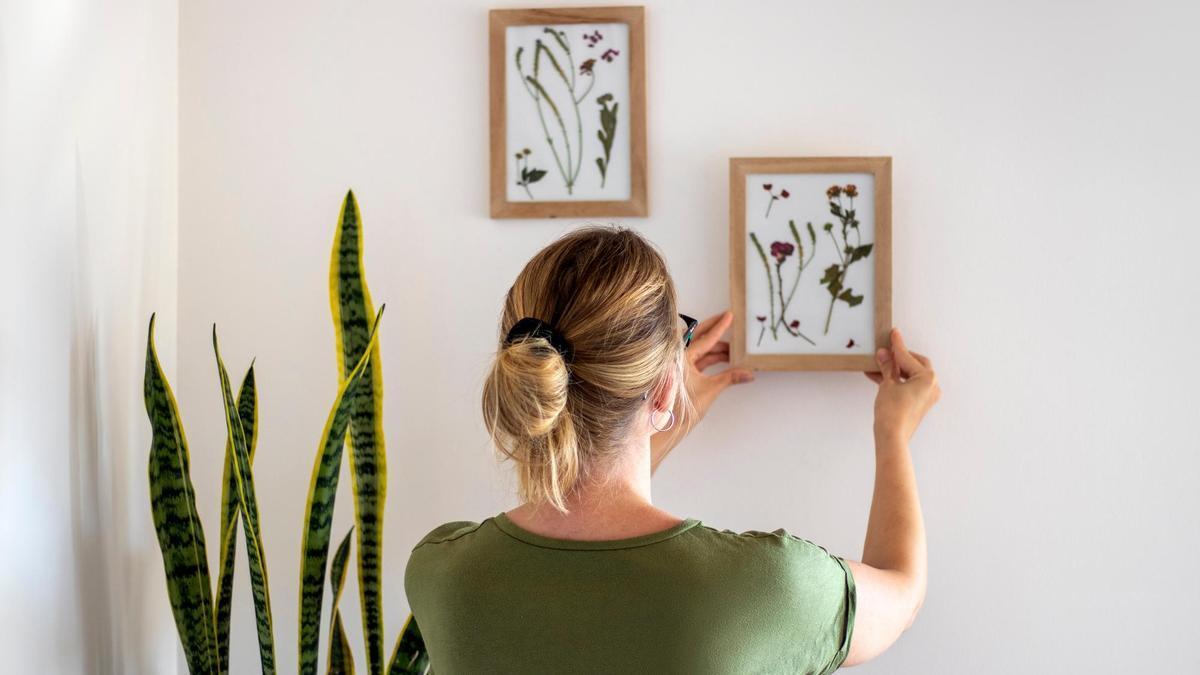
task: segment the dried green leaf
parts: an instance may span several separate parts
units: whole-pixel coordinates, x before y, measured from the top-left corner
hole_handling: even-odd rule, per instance
[[[842,273],[841,266],[837,264],[834,264],[825,269],[823,276],[820,281],[821,284],[826,286],[830,294],[836,297],[843,287],[841,280]]]
[[[845,301],[849,306],[853,307],[861,304],[864,298],[862,295],[855,295],[852,291],[852,289],[847,288],[838,295],[838,299]]]
[[[873,248],[873,244],[865,244],[853,249],[851,253],[850,262],[854,262],[868,256],[871,252]]]

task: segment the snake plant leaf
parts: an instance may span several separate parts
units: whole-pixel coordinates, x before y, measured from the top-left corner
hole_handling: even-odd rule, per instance
[[[372,332],[371,317],[375,315],[363,267],[363,242],[361,213],[353,192],[348,191],[341,208],[331,255],[330,272],[330,295],[340,382],[349,381],[351,370],[370,349],[369,363],[362,375],[364,385],[351,392],[350,451],[357,536],[358,580],[368,667],[370,675],[382,675],[384,664],[382,589],[382,540],[387,471],[383,424],[383,384],[379,345],[371,342]]]
[[[222,481],[220,548],[215,617],[218,653],[220,657],[222,675],[229,672],[229,644],[237,529],[239,510],[239,498],[234,465],[235,457],[232,445],[227,439]],[[252,463],[255,455],[258,423],[256,383],[253,362],[245,375],[238,392],[237,401],[238,414],[247,438],[249,457]]]
[[[353,531],[353,527],[347,533],[336,550],[331,564],[330,583],[332,595],[330,636],[329,659],[327,671],[329,675],[353,675],[355,670],[351,649],[344,629],[341,615],[338,606],[345,580],[346,565]]]
[[[430,660],[417,623],[414,617],[410,614],[397,640],[390,658],[387,675],[423,675],[430,672]]]
[[[190,458],[177,404],[158,360],[154,343],[154,318],[152,314],[149,325],[144,381],[144,400],[152,431],[149,465],[150,498],[155,529],[162,554],[169,596],[176,625],[190,672],[194,674],[214,674],[220,670],[213,616],[213,601],[203,528],[196,509],[194,489],[190,477]]]
[[[341,384],[328,416],[314,463],[307,502],[301,554],[302,558],[298,626],[299,672],[305,675],[314,675],[317,671],[321,608],[333,513],[344,443],[352,412],[353,389],[368,385],[363,376],[367,372],[377,337],[377,328],[385,308],[381,307],[362,355],[346,380]],[[359,542],[361,558],[362,540],[360,532]]]
[[[238,408],[233,396],[229,377],[220,354],[215,324],[213,330],[213,345],[224,402],[228,444],[232,446],[234,459],[233,465],[240,511],[244,524],[250,580],[255,609],[261,666],[264,675],[275,673],[275,655],[272,617],[265,551],[262,541],[254,483],[249,454],[249,444]]]

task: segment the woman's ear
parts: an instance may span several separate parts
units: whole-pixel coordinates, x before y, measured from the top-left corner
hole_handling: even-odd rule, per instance
[[[651,395],[650,400],[652,410],[661,412],[674,409],[677,393],[678,382],[674,370],[671,370],[661,379],[659,385],[655,387]]]

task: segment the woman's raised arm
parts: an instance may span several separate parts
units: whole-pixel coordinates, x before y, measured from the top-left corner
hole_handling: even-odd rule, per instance
[[[849,562],[857,590],[856,620],[849,655],[844,665],[858,665],[882,653],[911,625],[925,597],[927,570],[926,541],[915,476],[908,443],[924,416],[940,397],[940,389],[929,359],[908,350],[899,331],[892,330],[890,350],[880,349],[877,354],[881,372],[867,375],[879,384],[875,407],[876,476],[862,562]]]

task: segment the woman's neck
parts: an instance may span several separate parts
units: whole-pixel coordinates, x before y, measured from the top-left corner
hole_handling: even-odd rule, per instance
[[[635,537],[668,529],[683,520],[653,506],[651,498],[651,460],[649,442],[648,438],[618,454],[620,460],[598,476],[592,477],[577,486],[565,500],[568,511],[565,515],[548,503],[534,504],[526,503],[506,513],[518,527],[546,537],[579,540],[608,540]]]

